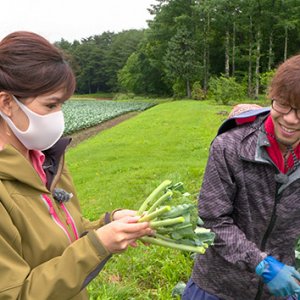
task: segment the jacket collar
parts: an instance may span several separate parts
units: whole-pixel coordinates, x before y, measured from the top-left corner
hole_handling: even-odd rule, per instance
[[[49,166],[49,161],[51,164],[50,170],[45,169],[46,174],[49,181],[49,186],[47,183],[47,187],[43,184],[39,176],[29,161],[16,149],[10,145],[6,145],[3,150],[0,151],[0,180],[17,181],[26,185],[30,186],[43,192],[49,192],[49,187],[51,184],[55,175],[60,161],[64,153],[67,146],[71,140],[70,138],[62,138],[51,148],[43,152],[46,155],[44,164]]]
[[[266,162],[266,158],[265,151],[264,147],[269,145],[269,142],[265,134],[259,129],[264,123],[267,116],[259,116],[251,125],[245,126],[241,142],[241,146],[240,155],[242,159],[253,161],[257,161]]]
[[[241,142],[240,158],[245,160],[259,163],[263,163],[273,165],[275,170],[274,179],[280,186],[277,193],[281,193],[285,189],[292,183],[300,178],[300,168],[297,168],[294,172],[289,175],[281,173],[276,166],[269,156],[265,148],[266,146],[270,146],[270,143],[265,133],[259,130],[258,128],[263,125],[265,120],[268,116],[264,116],[258,118],[252,125],[245,128],[244,136]]]
[[[47,178],[47,183],[46,185],[49,190],[56,175],[59,167],[59,164],[65,152],[66,148],[70,143],[72,138],[66,137],[62,138],[55,144],[50,148],[42,152],[45,154],[45,160],[43,166],[43,168]]]

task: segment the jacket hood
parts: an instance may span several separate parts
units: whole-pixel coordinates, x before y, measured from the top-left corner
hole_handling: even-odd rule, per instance
[[[217,135],[219,135],[229,130],[238,126],[236,122],[237,119],[245,119],[245,120],[252,117],[257,117],[262,115],[266,115],[270,113],[270,108],[266,107],[268,108],[253,109],[234,116],[225,120],[221,125],[218,130]]]
[[[38,189],[46,189],[34,168],[30,163],[20,152],[10,145],[6,145],[4,149],[0,153],[0,180],[5,180],[18,181],[27,185],[32,186]]]

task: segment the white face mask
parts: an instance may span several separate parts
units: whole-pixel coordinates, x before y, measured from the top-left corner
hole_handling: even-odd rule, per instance
[[[13,96],[16,102],[23,112],[25,113],[29,120],[29,125],[26,131],[22,131],[16,127],[10,118],[0,111],[0,115],[4,118],[8,125],[15,135],[19,140],[27,149],[32,150],[40,150],[40,151],[48,149],[56,143],[62,135],[64,130],[64,119],[63,112],[59,111],[52,113],[44,115],[40,115],[32,111],[28,108],[22,103]]]

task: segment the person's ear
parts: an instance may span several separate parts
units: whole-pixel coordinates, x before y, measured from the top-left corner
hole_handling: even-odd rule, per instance
[[[2,112],[9,117],[13,116],[12,115],[13,99],[11,95],[5,92],[1,91],[0,94],[0,108],[1,112]]]

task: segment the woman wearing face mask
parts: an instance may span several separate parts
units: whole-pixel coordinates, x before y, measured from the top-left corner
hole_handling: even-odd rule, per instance
[[[133,210],[117,210],[112,213],[107,213],[95,221],[91,222],[83,218],[70,176],[64,164],[64,152],[69,142],[68,138],[61,138],[64,128],[64,122],[61,106],[73,93],[75,88],[75,80],[71,69],[64,59],[60,51],[39,35],[28,32],[15,32],[4,38],[0,43],[0,217],[0,271],[2,279],[0,283],[0,299],[56,299],[88,299],[85,287],[101,270],[112,254],[124,251],[129,245],[136,246],[135,239],[152,233],[148,223],[138,223]]]

